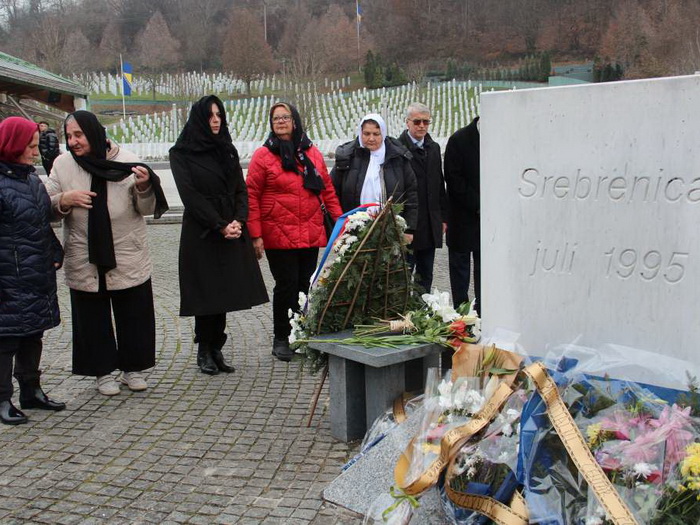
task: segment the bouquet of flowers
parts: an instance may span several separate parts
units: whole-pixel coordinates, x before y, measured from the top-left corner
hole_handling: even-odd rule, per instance
[[[609,513],[611,504],[617,507],[622,515],[639,523],[698,523],[699,515],[697,474],[700,470],[700,444],[700,421],[691,414],[691,407],[678,404],[681,392],[625,380],[577,373],[575,368],[567,370],[571,364],[564,359],[550,372],[558,387],[558,393],[580,434],[581,440],[572,431],[565,431],[569,439],[564,444],[561,434],[549,421],[562,417],[550,415],[546,420],[543,398],[538,395],[533,396],[524,407],[519,459],[524,475],[526,498],[532,521],[549,521],[576,524],[599,525],[616,523]],[[579,469],[581,458],[588,454],[593,457],[595,463],[609,481],[608,490],[599,483],[588,483],[586,473]]]
[[[399,489],[409,496],[417,496],[438,482],[438,477],[449,465],[448,475],[451,479],[475,474],[478,462],[485,465],[484,461],[470,455],[475,449],[469,448],[485,436],[507,435],[510,439],[515,433],[514,426],[519,414],[518,403],[522,404],[522,397],[516,396],[511,401],[512,391],[510,385],[516,377],[522,357],[497,348],[477,345],[463,344],[454,354],[452,375],[439,383],[434,391],[426,391],[423,404],[423,419],[418,433],[412,440],[396,466],[395,477]],[[481,458],[487,458],[490,453],[505,461],[503,453],[508,446],[504,444],[500,451],[496,453],[496,447],[484,447]]]
[[[514,505],[514,498],[519,498],[517,477],[519,426],[522,409],[529,395],[528,391],[520,385],[509,398],[498,415],[484,431],[477,438],[463,445],[448,467],[445,474],[438,482],[438,488],[446,515],[451,522],[460,525],[470,525],[484,522],[484,517],[470,508],[477,507],[484,510],[486,506],[473,503],[488,501],[489,498],[510,507]]]
[[[405,313],[399,320],[381,320],[373,324],[356,326],[351,339],[345,341],[349,344],[357,344],[369,347],[396,347],[403,344],[434,343],[449,347],[458,348],[463,343],[474,343],[478,341],[481,333],[480,329],[481,321],[474,309],[474,301],[464,303],[456,309],[452,307],[450,294],[433,289],[432,294],[421,294],[422,308]]]

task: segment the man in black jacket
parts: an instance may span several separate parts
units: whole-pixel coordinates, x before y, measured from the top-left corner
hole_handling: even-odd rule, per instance
[[[46,172],[46,175],[49,175],[53,165],[53,163],[60,153],[59,145],[59,141],[56,133],[53,129],[49,128],[49,124],[45,121],[39,122],[40,136],[39,149],[43,166]]]
[[[445,151],[444,168],[450,211],[448,220],[447,243],[449,250],[449,262],[451,289],[455,307],[464,302],[469,300],[468,293],[470,281],[470,256],[474,262],[474,286],[476,301],[476,310],[480,313],[481,299],[480,253],[480,153],[479,116],[467,126],[460,129],[449,138]]]
[[[426,292],[430,292],[432,287],[435,250],[442,247],[442,238],[447,224],[447,200],[443,175],[441,153],[439,144],[433,141],[428,132],[431,121],[429,108],[421,103],[413,103],[407,108],[406,117],[407,129],[400,135],[399,140],[412,154],[411,164],[416,176],[418,201],[418,211],[417,224],[411,246],[413,252],[408,261],[412,270],[415,268],[417,282]]]

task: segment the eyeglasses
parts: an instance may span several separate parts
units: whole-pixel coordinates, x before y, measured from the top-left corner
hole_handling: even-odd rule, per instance
[[[272,121],[276,123],[277,122],[286,122],[292,120],[292,116],[290,114],[286,114],[284,115],[280,115],[272,117]]]
[[[431,124],[431,119],[408,119],[416,126],[422,125],[421,124],[421,123],[426,126],[427,126]]]

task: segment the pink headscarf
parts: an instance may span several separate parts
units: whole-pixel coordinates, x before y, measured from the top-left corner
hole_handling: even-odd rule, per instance
[[[16,162],[23,153],[32,140],[35,132],[39,131],[38,124],[21,117],[8,117],[0,123],[0,161],[9,162]]]

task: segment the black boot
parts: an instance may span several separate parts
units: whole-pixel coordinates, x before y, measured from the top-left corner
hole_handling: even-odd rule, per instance
[[[295,352],[290,348],[289,343],[287,339],[283,339],[275,338],[273,344],[272,354],[278,359],[282,361],[287,362],[291,361],[295,354]]]
[[[12,425],[17,425],[27,423],[28,419],[24,413],[23,413],[12,404],[11,400],[0,402],[0,420],[3,424]]]
[[[222,348],[227,338],[227,334],[222,334],[222,338],[215,344],[211,344],[211,353],[212,359],[219,371],[227,373],[231,373],[235,371],[234,367],[229,365],[225,362],[224,357],[222,353]]]
[[[202,373],[210,375],[215,375],[219,374],[219,370],[212,357],[211,347],[208,343],[199,342],[198,346],[197,363]]]
[[[19,399],[21,408],[26,409],[38,409],[56,411],[60,411],[66,408],[66,404],[61,402],[54,401],[49,398],[38,384],[20,383],[20,397]]]

